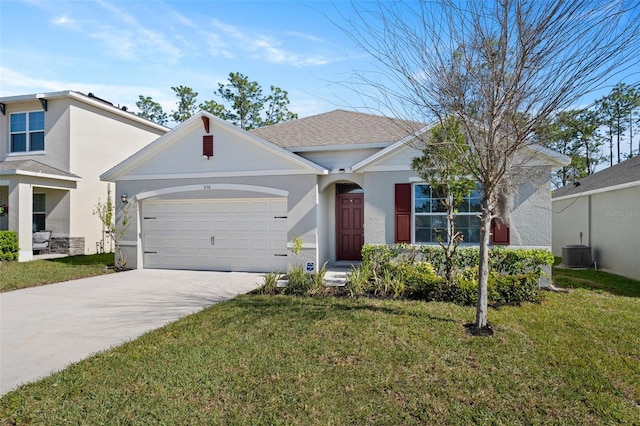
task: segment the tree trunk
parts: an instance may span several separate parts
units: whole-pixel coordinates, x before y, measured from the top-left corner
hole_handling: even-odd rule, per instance
[[[488,322],[488,287],[489,257],[489,248],[491,228],[491,215],[488,202],[483,201],[481,223],[479,256],[478,295],[476,318],[475,326],[479,329],[486,327]]]

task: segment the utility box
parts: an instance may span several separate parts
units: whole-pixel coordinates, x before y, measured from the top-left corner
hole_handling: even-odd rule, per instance
[[[562,262],[565,266],[573,268],[587,268],[591,267],[593,263],[591,251],[591,247],[583,245],[568,245],[563,247],[562,248]]]

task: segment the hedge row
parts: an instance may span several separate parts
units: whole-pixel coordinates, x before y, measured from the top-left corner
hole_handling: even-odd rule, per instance
[[[455,273],[452,281],[448,282],[443,278],[444,268],[444,254],[442,248],[437,246],[415,246],[404,244],[395,245],[365,245],[362,250],[363,262],[358,268],[354,268],[349,275],[346,288],[351,296],[364,296],[401,297],[431,301],[444,301],[467,305],[477,303],[479,247],[459,247],[453,259]],[[494,248],[490,251],[490,270],[488,282],[488,302],[493,305],[512,304],[538,300],[538,280],[544,273],[545,268],[553,264],[553,255],[545,249],[520,249]]]
[[[364,263],[354,269],[349,273],[345,290],[352,297],[360,296],[375,297],[403,298],[428,301],[452,302],[463,305],[473,305],[477,303],[477,293],[478,287],[477,278],[478,268],[468,268],[457,273],[452,282],[448,282],[436,273],[430,263],[421,261],[413,262],[404,261],[399,263],[391,262],[379,268],[376,275],[370,266]],[[538,275],[533,273],[510,275],[503,275],[491,271],[488,282],[488,303],[494,306],[509,304],[516,305],[525,302],[535,302],[539,300],[538,289]]]
[[[442,275],[444,271],[444,254],[441,247],[432,245],[418,245],[396,244],[394,245],[365,245],[362,250],[363,263],[375,269],[390,262],[398,263],[403,261],[411,263],[420,262],[427,262],[434,266],[437,274]],[[544,273],[545,267],[550,267],[555,259],[550,251],[542,249],[515,249],[500,247],[490,249],[489,262],[489,269],[502,275],[517,275],[533,273],[539,277]],[[479,267],[479,247],[458,247],[453,259],[454,269],[461,271],[466,269]]]
[[[13,261],[18,260],[19,254],[18,237],[16,231],[0,231],[0,261]]]

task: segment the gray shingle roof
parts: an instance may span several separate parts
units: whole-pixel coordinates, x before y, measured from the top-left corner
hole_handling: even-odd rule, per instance
[[[396,142],[409,134],[422,128],[424,124],[346,110],[337,110],[330,112],[261,128],[250,131],[257,136],[282,147],[289,149],[293,148],[386,143],[390,144]]]
[[[79,178],[79,176],[75,175],[34,160],[27,159],[25,160],[12,160],[0,162],[0,172],[21,171],[34,173],[38,173],[61,176],[67,178]]]
[[[553,198],[579,194],[586,192],[623,184],[634,182],[640,182],[640,155],[629,159],[618,164],[588,176],[580,180],[580,185],[576,186],[573,183],[560,188],[553,192]]]

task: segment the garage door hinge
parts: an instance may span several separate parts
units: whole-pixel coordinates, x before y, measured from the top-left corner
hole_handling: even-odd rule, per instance
[[[274,256],[281,257],[286,257],[289,255],[285,254],[274,254]]]
[[[275,216],[274,219],[287,219],[287,216]]]
[[[155,217],[144,217],[144,219],[158,219]]]
[[[144,254],[157,254],[157,252],[155,251],[144,251]]]

